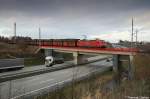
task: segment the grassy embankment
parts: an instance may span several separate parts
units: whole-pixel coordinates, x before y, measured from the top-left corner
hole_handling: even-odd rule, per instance
[[[32,66],[44,64],[44,56],[43,58],[42,54],[35,54],[35,52],[38,48],[39,47],[24,45],[26,44],[14,44],[0,43],[0,59],[10,59],[21,58],[25,58],[24,63],[25,61],[24,65],[27,66]]]
[[[84,79],[80,81],[78,81],[72,80],[72,83],[69,84],[62,88],[62,87],[58,85],[55,91],[51,92],[47,94],[41,95],[34,97],[34,99],[102,99],[99,97],[103,97],[104,94],[106,94],[100,91],[104,88],[104,86],[107,82],[111,81],[112,77],[113,79],[113,73],[111,71],[106,73],[96,75],[94,74],[92,75],[88,78]]]
[[[106,95],[104,99],[123,99],[127,96],[128,98],[128,96],[133,97],[139,97],[141,96],[146,97],[150,97],[150,54],[139,54],[134,57],[135,73],[135,79],[131,81],[129,81],[127,80],[122,83],[118,88],[111,92]]]
[[[24,65],[27,66],[32,66],[43,65],[44,63],[44,59],[43,58],[33,57],[31,58],[25,58],[24,61]]]
[[[21,44],[13,44],[1,43],[0,41],[0,58],[4,58],[2,59],[7,58],[18,58],[23,57],[21,58],[26,57],[28,57],[35,54],[35,52],[38,48],[39,47],[25,45]]]
[[[41,99],[124,99],[126,95],[127,96],[150,96],[150,54],[142,54],[144,55],[139,54],[141,55],[136,55],[134,58],[134,63],[136,67],[135,74],[135,79],[131,81],[126,80],[122,82],[120,86],[114,90],[108,92],[104,92],[103,89],[104,84],[112,79],[112,73],[108,73],[98,76],[99,75],[94,75],[92,78],[84,80],[84,81],[77,82],[73,82],[73,83],[63,88],[59,88],[59,85],[55,92],[52,92],[47,95],[39,97],[36,98]],[[16,45],[12,46],[1,44],[0,51],[0,57],[4,58],[4,57],[8,58],[8,57],[12,58],[15,57],[15,53],[22,53],[31,52],[33,51],[29,51],[34,48],[27,48],[21,45]],[[31,60],[26,58],[27,62],[25,60],[25,65],[28,66],[40,64],[44,64],[42,63],[44,62],[39,59],[34,58]]]
[[[69,85],[66,86],[62,88],[58,86],[58,87],[54,92],[50,92],[50,93],[43,96],[38,96],[34,98],[37,99],[125,99],[126,96],[130,96],[134,97],[141,96],[150,96],[150,55],[147,54],[143,55],[139,54],[141,55],[136,55],[134,58],[134,65],[136,66],[135,75],[135,79],[131,81],[129,80],[122,80],[120,85],[114,89],[113,90],[109,90],[105,89],[104,91],[104,87],[106,83],[112,80],[113,76],[113,72],[106,73],[99,75],[93,75],[88,79],[82,81],[76,82],[73,79],[73,82]]]
[[[44,53],[34,53],[37,51],[38,47],[34,46],[29,46],[25,44],[20,43],[18,44],[9,44],[0,42],[0,59],[7,59],[11,58],[9,59],[20,58],[25,58],[25,66],[31,66],[40,65],[44,64],[45,59],[44,57]],[[66,60],[64,61],[72,60],[73,58],[72,54],[70,54],[62,53],[62,57]],[[55,53],[57,57],[59,54],[59,53]]]

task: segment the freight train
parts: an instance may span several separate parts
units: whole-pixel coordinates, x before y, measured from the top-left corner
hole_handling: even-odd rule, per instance
[[[25,44],[35,46],[48,46],[63,47],[77,47],[84,48],[82,47],[87,48],[107,48],[109,44],[110,43],[104,42],[106,41],[95,39],[97,40],[88,40],[72,39],[46,39],[48,40],[44,39],[42,40],[36,39],[31,39],[23,41],[22,41]],[[55,58],[52,56],[47,56],[45,59],[45,64],[47,67],[52,66],[55,64],[59,63],[63,63],[64,60],[60,58]],[[17,44],[19,41],[21,44],[21,41],[16,40],[13,40],[15,41],[10,43]]]
[[[61,47],[79,47],[94,48],[107,48],[110,44],[102,40],[97,40],[99,39],[95,40],[87,40],[73,39],[55,39],[43,40],[39,40],[35,39],[31,41],[27,41],[27,44],[30,45],[39,46],[37,45],[46,46],[54,46],[58,47],[56,46]]]

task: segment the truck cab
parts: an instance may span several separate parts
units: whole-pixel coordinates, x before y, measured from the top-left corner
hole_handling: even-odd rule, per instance
[[[45,59],[45,63],[46,67],[50,67],[54,65],[55,64],[60,64],[64,63],[64,59],[62,58],[57,58],[59,57],[55,58],[51,56],[47,56]]]

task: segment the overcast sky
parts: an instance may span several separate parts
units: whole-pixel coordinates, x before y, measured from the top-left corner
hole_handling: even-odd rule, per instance
[[[138,39],[141,41],[150,41],[150,0],[0,0],[0,36],[13,36],[13,23],[16,22],[17,24],[17,35],[22,36],[30,36],[34,38],[38,38],[38,28],[41,27],[42,34],[42,38],[83,38],[82,34],[83,35],[87,35],[88,39],[98,38],[103,39],[109,41],[116,42],[119,40],[130,40],[131,32],[131,23],[132,17],[134,18],[135,28],[139,30]]]

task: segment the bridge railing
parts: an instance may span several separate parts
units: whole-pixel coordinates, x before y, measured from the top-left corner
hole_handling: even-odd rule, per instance
[[[139,52],[140,50],[136,48],[98,48],[84,47],[68,47],[54,46],[39,46],[42,48],[54,48],[58,49],[56,48],[62,49],[60,48],[67,49],[72,49],[85,50],[91,50],[104,51],[112,51],[125,52]]]

